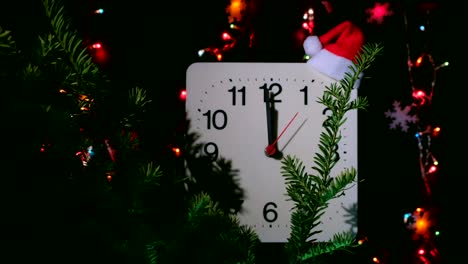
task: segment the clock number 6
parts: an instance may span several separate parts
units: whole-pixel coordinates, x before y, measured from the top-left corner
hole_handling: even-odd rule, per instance
[[[269,208],[270,206],[276,208],[277,208],[277,205],[273,202],[267,202],[263,208],[263,217],[267,222],[271,223],[276,221],[278,217],[278,214],[276,210],[274,209]]]
[[[215,129],[221,130],[225,128],[227,124],[227,115],[225,111],[221,110],[217,110],[212,113],[210,109],[202,115],[207,117],[207,129],[211,129],[212,125]]]

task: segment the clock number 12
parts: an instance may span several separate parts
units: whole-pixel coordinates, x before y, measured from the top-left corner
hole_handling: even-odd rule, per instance
[[[267,92],[270,91],[271,91],[270,100],[270,102],[280,102],[283,100],[279,99],[275,99],[282,91],[282,87],[281,85],[277,83],[273,83],[268,86],[267,87],[267,83],[258,88],[261,89],[262,89]],[[267,102],[267,98],[268,97],[264,96],[264,102]]]

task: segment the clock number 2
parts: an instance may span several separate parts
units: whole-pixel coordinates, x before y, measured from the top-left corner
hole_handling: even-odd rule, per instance
[[[202,114],[207,117],[207,129],[211,129],[212,125],[215,129],[221,130],[225,128],[227,124],[227,115],[225,111],[221,110],[217,110],[213,112],[209,110]]]
[[[269,96],[270,102],[280,102],[283,100],[279,99],[275,99],[282,91],[282,87],[281,85],[277,83],[273,83],[268,86],[267,86],[266,82],[265,84],[258,88],[260,89],[264,89],[264,91],[269,91],[271,91],[270,98]],[[265,96],[264,97],[264,102],[267,102],[268,98]],[[264,96],[265,94],[265,92],[264,92]]]
[[[278,217],[278,214],[276,210],[275,209],[271,209],[271,207],[277,208],[277,205],[273,202],[267,202],[263,208],[263,217],[267,222],[271,223],[276,221]]]

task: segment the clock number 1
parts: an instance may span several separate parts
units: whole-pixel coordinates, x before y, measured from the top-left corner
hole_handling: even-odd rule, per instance
[[[207,117],[207,129],[211,129],[212,126],[216,129],[220,130],[225,128],[227,124],[227,115],[225,111],[221,110],[217,110],[212,113],[210,109],[202,115]]]
[[[306,85],[305,87],[299,90],[299,91],[304,93],[304,105],[308,105],[308,88]]]

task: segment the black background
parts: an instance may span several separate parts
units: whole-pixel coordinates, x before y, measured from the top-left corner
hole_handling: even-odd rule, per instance
[[[373,1],[357,0],[350,6],[338,0],[336,5],[347,10],[338,10],[335,18],[320,13],[323,24],[317,23],[317,32],[325,32],[337,20],[348,16],[362,25],[368,41],[383,43],[384,53],[366,74],[372,78],[363,81],[360,88],[360,95],[368,97],[370,104],[368,111],[359,112],[359,176],[362,181],[359,186],[359,231],[367,236],[372,245],[392,253],[392,263],[403,263],[411,243],[403,225],[403,214],[427,203],[419,170],[417,142],[412,134],[389,129],[389,120],[384,117],[384,112],[391,108],[393,101],[400,101],[404,104],[411,103],[411,88],[408,76],[406,44],[410,45],[413,59],[425,51],[430,52],[437,64],[448,60],[451,66],[438,70],[430,116],[433,125],[441,125],[442,133],[433,143],[433,152],[440,162],[440,170],[433,182],[431,199],[441,213],[439,218],[441,229],[448,230],[450,201],[457,200],[453,185],[460,166],[456,159],[455,148],[459,134],[454,124],[464,112],[460,109],[457,95],[460,81],[456,73],[460,36],[449,32],[460,25],[456,20],[456,7],[445,1],[414,1],[390,2],[395,13],[379,25],[365,23],[364,9],[373,6]],[[159,115],[159,111],[178,112],[182,106],[178,98],[179,91],[185,88],[185,69],[192,63],[201,60],[197,55],[197,50],[216,44],[220,33],[227,28],[227,18],[224,9],[228,1],[209,0],[182,2],[120,1],[68,1],[67,4],[77,26],[88,39],[102,41],[111,54],[110,60],[104,67],[113,78],[117,79],[123,89],[137,83],[149,90],[156,104],[155,115],[163,119],[154,122],[167,125],[163,132],[159,127],[151,127],[162,141],[177,127],[179,120],[168,115]],[[251,27],[256,33],[255,46],[249,50],[242,46],[226,56],[227,61],[299,62],[302,58],[302,47],[295,42],[293,34],[300,24],[306,1],[265,1],[257,1],[258,8],[252,16]],[[0,6],[0,16],[3,28],[13,30],[26,50],[33,31],[40,31],[43,25],[40,2],[17,1]],[[442,254],[449,250],[448,239],[443,237],[439,246]],[[89,12],[99,7],[105,8],[105,13],[98,19]],[[426,24],[429,32],[419,32],[416,27],[421,23]],[[403,11],[408,16],[408,31],[404,26]],[[275,255],[272,246],[265,250],[266,255]],[[311,1],[315,6],[319,1]]]

